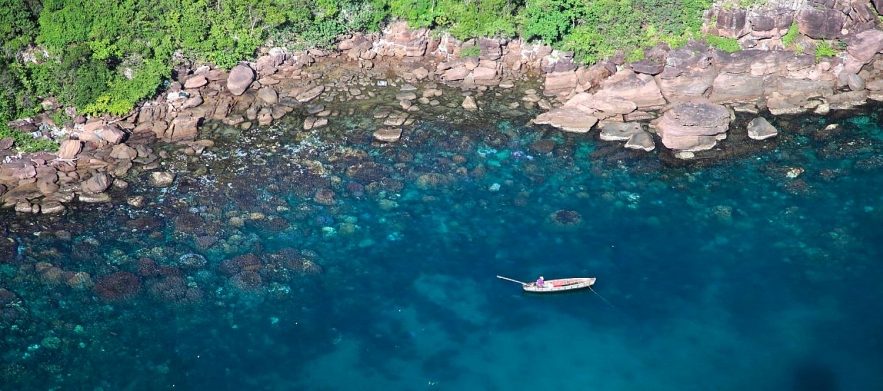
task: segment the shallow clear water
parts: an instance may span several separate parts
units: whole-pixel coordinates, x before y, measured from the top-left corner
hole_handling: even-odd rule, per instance
[[[878,184],[883,177],[883,109],[875,106],[836,117],[797,117],[776,122],[783,134],[776,140],[756,143],[734,133],[723,148],[731,157],[688,164],[673,162],[663,154],[626,152],[617,143],[521,126],[526,119],[454,125],[441,122],[417,124],[397,146],[375,145],[359,120],[331,131],[305,133],[286,126],[241,134],[221,127],[212,136],[218,144],[198,161],[179,154],[169,161],[180,173],[175,187],[163,190],[135,187],[114,196],[145,195],[149,204],[140,210],[123,205],[82,206],[65,217],[28,219],[4,209],[0,229],[9,239],[0,250],[0,378],[3,390],[59,389],[214,389],[218,390],[459,389],[505,390],[527,388],[626,390],[870,390],[883,386],[883,316],[880,312],[883,197]],[[589,290],[555,295],[529,295],[497,274],[525,281],[576,276],[597,276],[596,290],[611,306]]]

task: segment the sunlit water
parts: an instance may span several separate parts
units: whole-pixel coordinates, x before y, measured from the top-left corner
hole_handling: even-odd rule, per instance
[[[65,217],[33,218],[3,210],[0,228],[8,239],[0,250],[0,378],[3,390],[117,390],[121,389],[304,390],[378,389],[503,390],[522,389],[681,390],[874,390],[883,388],[883,313],[879,310],[883,221],[883,132],[879,107],[837,118],[801,117],[775,123],[783,131],[778,139],[760,142],[733,135],[727,145],[753,145],[751,153],[679,166],[657,151],[648,154],[624,151],[617,143],[523,126],[525,118],[474,124],[418,123],[395,145],[375,145],[360,123],[307,133],[288,126],[242,134],[222,127],[209,135],[218,143],[198,160],[174,153],[169,165],[179,171],[176,186],[165,190],[136,187],[115,194],[116,205],[82,205]],[[525,295],[518,284],[497,279],[496,274],[524,281],[579,276],[597,276],[596,290],[611,306],[589,290],[557,295]],[[142,210],[122,205],[126,196],[141,194],[149,200]]]

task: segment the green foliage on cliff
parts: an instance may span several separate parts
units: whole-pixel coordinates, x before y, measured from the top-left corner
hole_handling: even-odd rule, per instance
[[[741,50],[741,48],[736,38],[731,38],[723,37],[712,35],[706,35],[705,37],[706,41],[709,45],[718,49],[726,52],[731,53]]]
[[[405,20],[413,27],[427,27],[445,30],[457,38],[463,40],[474,37],[483,36],[513,36],[516,30],[516,12],[521,2],[509,0],[474,0],[470,1],[454,0],[385,0],[391,17]]]
[[[828,41],[819,41],[815,51],[815,56],[816,62],[820,61],[824,57],[833,57],[837,55],[837,52]]]
[[[798,27],[796,23],[792,23],[792,24],[786,34],[782,37],[782,41],[783,45],[786,49],[792,49],[800,33]]]

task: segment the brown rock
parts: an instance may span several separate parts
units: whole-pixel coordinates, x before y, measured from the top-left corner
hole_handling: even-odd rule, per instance
[[[568,94],[576,88],[577,84],[577,80],[576,73],[572,71],[566,71],[562,72],[554,72],[546,74],[545,78],[543,95],[548,96],[555,96],[561,94]]]
[[[255,79],[255,73],[252,68],[245,64],[239,64],[232,69],[227,79],[227,89],[234,95],[241,95],[245,92]]]
[[[57,153],[59,159],[72,159],[76,157],[82,149],[82,142],[78,140],[73,140],[69,139],[62,142]]]
[[[628,149],[636,149],[643,150],[647,152],[652,151],[655,147],[655,143],[653,137],[650,133],[645,131],[641,131],[632,135],[627,141],[624,147]]]
[[[65,212],[65,207],[60,202],[56,201],[49,201],[41,203],[41,213],[46,214],[59,214]]]
[[[623,122],[608,122],[600,126],[600,139],[607,141],[627,141],[635,134],[643,132],[641,124],[633,122],[629,123]]]
[[[98,203],[109,202],[111,199],[110,195],[106,193],[81,193],[77,195],[81,202],[88,203]]]
[[[203,75],[197,74],[199,75],[194,75],[188,78],[184,84],[184,89],[191,89],[198,88],[204,86],[208,83],[208,79]]]
[[[751,103],[756,102],[762,98],[764,94],[764,78],[761,76],[754,76],[750,74],[737,74],[723,73],[714,78],[712,92],[709,98],[713,103]]]
[[[615,97],[634,102],[639,110],[648,110],[660,108],[667,103],[661,92],[660,87],[656,82],[653,76],[642,74],[636,74],[629,70],[623,70],[601,83],[601,90],[595,94],[595,99],[603,99],[609,97]]]
[[[196,93],[191,96],[182,104],[181,109],[187,109],[197,107],[203,104],[204,101],[200,93]]]
[[[847,47],[847,51],[851,56],[864,63],[868,63],[873,58],[875,54],[883,50],[883,31],[876,29],[870,29],[854,35],[856,36],[852,39],[851,39]]]
[[[35,181],[30,183],[26,183],[20,184],[13,188],[12,188],[5,193],[2,198],[6,204],[10,204],[10,202],[17,202],[23,200],[37,199],[43,196]]]
[[[662,62],[646,59],[630,63],[629,66],[635,73],[639,73],[651,75],[655,75],[659,74],[663,71],[665,64]]]
[[[718,137],[724,137],[729,126],[730,116],[729,110],[725,106],[709,103],[683,103],[675,106],[654,123],[657,133],[661,136],[663,144],[670,149],[692,151],[698,151],[712,148],[716,143]]]
[[[112,158],[122,160],[132,160],[138,157],[138,152],[133,148],[125,144],[118,144],[113,147],[111,151],[109,156]]]
[[[148,182],[150,186],[162,188],[171,186],[175,178],[175,174],[168,172],[152,172],[149,177],[149,181]]]
[[[534,123],[539,124],[547,124],[569,132],[580,133],[587,133],[598,121],[597,117],[587,114],[585,111],[569,107],[562,107],[540,115],[534,119]]]
[[[833,9],[809,7],[804,7],[796,15],[795,20],[801,33],[814,39],[832,39],[839,38],[847,16],[842,12]]]
[[[183,117],[178,117],[173,120],[162,137],[171,141],[177,141],[196,140],[198,133],[198,127],[202,119],[201,117],[192,117],[187,116]]]
[[[698,97],[707,97],[718,74],[717,70],[713,67],[702,68],[700,67],[692,67],[690,68],[682,69],[678,76],[672,77],[664,77],[662,74],[656,77],[657,82],[662,95],[671,103],[680,102],[686,102]]]
[[[27,201],[19,201],[15,203],[15,208],[14,208],[17,213],[32,213],[33,211],[31,203]]]
[[[478,108],[477,104],[475,100],[472,96],[466,96],[464,100],[461,105],[464,109],[471,111],[477,110]]]
[[[318,85],[300,93],[295,96],[295,99],[299,102],[303,103],[308,102],[314,99],[320,95],[325,89],[324,85]]]
[[[747,127],[747,131],[749,138],[756,140],[764,140],[776,136],[778,132],[776,128],[769,123],[766,119],[762,117],[758,117],[753,120],[749,123]]]
[[[99,138],[111,144],[118,144],[124,140],[127,135],[119,126],[115,124],[106,125],[101,128],[96,130],[95,133]]]
[[[11,149],[14,144],[14,139],[10,137],[0,139],[0,151],[8,150]]]
[[[473,72],[473,80],[490,80],[495,78],[497,74],[496,69],[489,68],[483,67],[477,67]]]
[[[478,44],[481,53],[480,57],[484,59],[497,60],[502,57],[502,47],[501,43],[497,40],[490,39],[486,38],[481,38]]]
[[[726,9],[718,8],[713,11],[715,15],[711,18],[715,21],[715,27],[717,35],[730,38],[740,38],[749,32],[748,17],[748,10],[737,8]]]
[[[402,133],[402,128],[381,128],[373,133],[373,137],[377,140],[383,142],[396,142],[400,140]]]
[[[88,133],[93,133],[104,126],[105,126],[105,122],[103,120],[97,119],[93,119],[83,125],[82,131]]]
[[[466,66],[461,64],[461,65],[451,68],[447,70],[443,73],[442,78],[448,81],[456,81],[463,80],[469,74],[470,70]]]
[[[87,180],[82,183],[83,190],[88,192],[95,193],[101,193],[105,191],[109,188],[111,184],[111,180],[109,176],[105,173],[99,172],[94,175]]]
[[[258,90],[257,96],[262,100],[268,104],[273,105],[278,103],[278,94],[274,88],[268,87],[263,87]]]

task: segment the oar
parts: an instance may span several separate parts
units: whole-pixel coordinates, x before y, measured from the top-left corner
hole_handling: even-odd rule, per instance
[[[527,283],[523,282],[509,278],[498,275],[496,277],[501,279],[510,281],[522,284],[523,286],[530,285]]]

